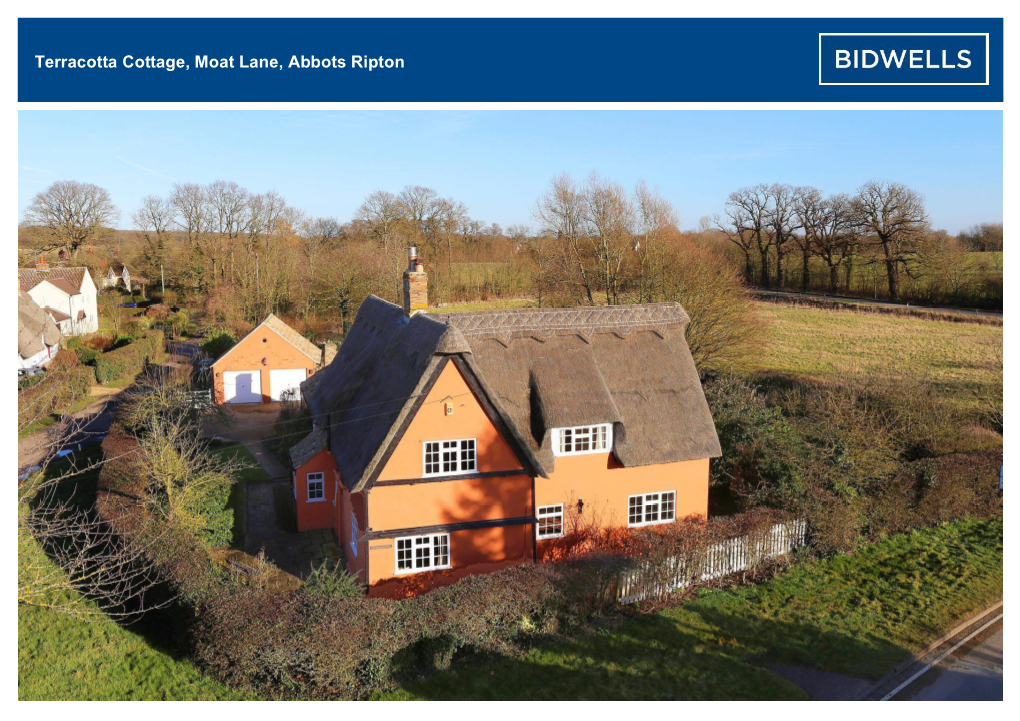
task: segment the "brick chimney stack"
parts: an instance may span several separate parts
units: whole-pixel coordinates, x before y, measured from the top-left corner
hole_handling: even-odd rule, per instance
[[[405,315],[411,317],[420,311],[426,310],[428,306],[427,297],[427,275],[424,271],[423,261],[419,256],[417,247],[408,247],[409,264],[403,275],[403,303]]]
[[[45,260],[43,254],[40,253],[37,260],[36,265],[36,270],[47,270],[49,267],[48,263]]]

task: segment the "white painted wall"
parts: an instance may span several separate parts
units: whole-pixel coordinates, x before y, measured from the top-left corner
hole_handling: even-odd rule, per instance
[[[43,350],[29,358],[22,358],[19,353],[18,359],[19,361],[19,369],[29,369],[38,367],[48,362],[58,354],[59,350],[59,345],[50,346],[48,348],[44,346]]]
[[[97,289],[88,272],[85,271],[79,294],[70,295],[47,281],[43,281],[27,292],[40,307],[49,307],[70,315],[70,320],[60,324],[61,332],[66,336],[83,335],[96,332],[99,326],[98,320]],[[84,311],[85,316],[82,320],[78,320],[79,311]]]

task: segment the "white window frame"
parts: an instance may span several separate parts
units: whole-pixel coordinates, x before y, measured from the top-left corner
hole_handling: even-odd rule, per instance
[[[349,543],[355,557],[358,557],[358,529],[357,518],[355,513],[352,509],[351,514],[351,535]]]
[[[613,426],[610,422],[603,424],[593,424],[582,426],[555,428],[553,436],[553,448],[554,456],[568,456],[598,453],[605,453],[611,451],[613,444]],[[589,448],[585,450],[575,450],[579,438],[583,439],[588,442]],[[567,441],[571,446],[571,450],[562,450]]]
[[[405,575],[452,568],[452,557],[449,533],[435,533],[395,538],[393,542],[395,575]],[[436,540],[440,540],[445,547],[446,555],[446,564],[436,565]],[[428,548],[429,566],[418,567],[417,562],[420,557],[416,551],[420,548]],[[401,550],[408,550],[411,554],[407,560],[411,563],[411,568],[401,568]],[[406,542],[410,545],[407,549],[401,549],[401,545]]]
[[[628,528],[636,528],[675,522],[676,518],[676,490],[669,490],[628,496],[627,510]],[[642,522],[631,522],[631,500],[639,497],[642,501],[641,514]],[[665,517],[663,512],[664,496],[672,494],[672,507],[669,518]],[[656,507],[657,520],[646,520],[648,513],[648,506],[654,503]],[[654,501],[649,500],[651,496],[655,497]]]
[[[326,501],[325,492],[325,486],[324,473],[320,472],[310,472],[306,474],[306,502],[311,503]],[[311,498],[311,485],[313,481],[319,483],[321,487],[321,496],[317,498]]]
[[[455,475],[463,475],[477,472],[478,466],[478,444],[476,438],[466,438],[462,439],[445,439],[422,442],[422,477],[429,477]],[[452,449],[446,444],[456,444],[455,448],[456,464],[457,470],[443,470],[445,462],[444,454]],[[429,460],[429,447],[432,443],[437,445],[438,458],[435,463],[437,470],[432,472],[428,472]],[[473,453],[469,468],[465,468],[467,464],[463,456],[465,450],[465,444],[470,444],[470,449]]]
[[[564,526],[565,520],[564,515],[564,504],[555,504],[551,505],[543,506],[537,508],[536,517],[538,522],[536,524],[536,539],[541,540],[564,537]],[[559,533],[542,533],[541,522],[544,519],[550,519],[559,516],[559,523],[560,529]]]

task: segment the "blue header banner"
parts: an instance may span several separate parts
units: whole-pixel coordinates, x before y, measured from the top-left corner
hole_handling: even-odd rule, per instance
[[[92,19],[24,19],[19,19],[18,100],[24,102],[852,102],[1001,102],[1003,98],[1003,20],[999,19]]]

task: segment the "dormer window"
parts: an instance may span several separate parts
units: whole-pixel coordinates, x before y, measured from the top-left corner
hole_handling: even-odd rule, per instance
[[[598,425],[558,428],[554,429],[553,442],[554,455],[559,456],[578,455],[592,453],[603,453],[609,451],[612,446],[612,424],[598,424]]]

